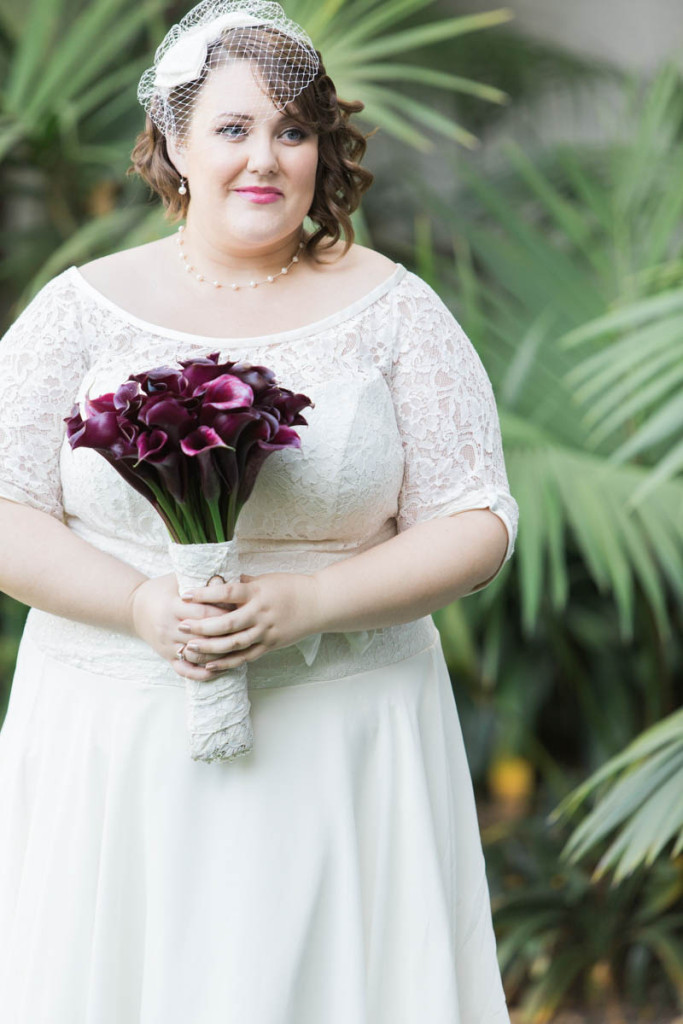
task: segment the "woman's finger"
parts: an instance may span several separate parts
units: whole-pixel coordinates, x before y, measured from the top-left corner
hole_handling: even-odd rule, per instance
[[[206,667],[216,671],[223,671],[237,667],[242,664],[250,662],[262,656],[268,649],[265,644],[257,642],[247,646],[242,650],[235,651],[234,653],[208,663]]]
[[[226,609],[217,607],[213,605],[208,605],[196,603],[189,604],[178,598],[177,602],[173,607],[173,612],[179,620],[186,619],[201,619],[211,617],[218,615],[225,614]]]
[[[187,622],[180,622],[178,628],[181,634],[186,634],[186,640],[192,633],[192,638],[213,637],[225,636],[237,632],[241,629],[248,628],[252,623],[242,609],[236,619],[236,612],[223,613],[219,616],[210,617],[200,620],[191,620]]]
[[[207,670],[203,665],[195,665],[186,659],[181,660],[176,659],[171,662],[173,668],[177,674],[184,678],[189,678],[201,681],[210,681],[215,677],[216,673],[211,670]]]
[[[215,583],[205,587],[193,588],[182,593],[181,597],[184,602],[190,601],[201,604],[241,604],[249,599],[249,585],[237,582],[232,582],[227,584]]]
[[[251,646],[262,639],[262,630],[257,625],[247,629],[239,630],[227,635],[222,635],[215,639],[192,640],[187,643],[185,655],[197,664],[200,658],[205,662],[235,651],[241,651]]]

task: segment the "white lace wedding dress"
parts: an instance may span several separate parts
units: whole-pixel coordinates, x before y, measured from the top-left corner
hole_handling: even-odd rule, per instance
[[[324,634],[310,666],[294,644],[247,665],[255,744],[250,754],[228,763],[200,764],[189,757],[183,680],[141,640],[31,609],[23,635],[7,714],[0,736],[0,1010],[4,1024],[498,1024],[509,1021],[497,963],[486,876],[471,784],[454,698],[438,633],[431,617],[363,634]],[[69,449],[63,423],[77,397],[111,391],[132,373],[210,352],[272,367],[281,385],[312,397],[300,449],[271,453],[238,522],[237,534],[253,575],[273,571],[311,572],[385,540],[419,522],[473,508],[491,508],[508,528],[507,561],[514,549],[518,510],[509,493],[493,390],[474,348],[435,291],[400,264],[388,279],[353,304],[315,324],[263,337],[216,340],[146,323],[113,304],[71,267],[41,289],[0,343],[0,496],[41,509],[93,544],[153,576],[169,573],[165,529],[154,511],[95,451]]]

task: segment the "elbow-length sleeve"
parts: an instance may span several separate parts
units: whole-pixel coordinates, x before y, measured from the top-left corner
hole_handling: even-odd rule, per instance
[[[391,385],[395,414],[404,451],[404,475],[398,502],[397,529],[399,533],[418,523],[466,510],[489,508],[505,525],[508,537],[507,550],[495,578],[514,552],[519,507],[510,493],[503,453],[500,426],[492,384],[475,348],[448,308],[428,284],[411,274],[411,284],[402,293],[397,305]]]
[[[64,287],[64,275],[59,275],[44,286],[24,309],[0,341],[0,496],[41,510],[60,520],[64,521],[59,464],[60,451],[66,428],[63,418],[70,413],[88,362],[76,300],[72,290]]]

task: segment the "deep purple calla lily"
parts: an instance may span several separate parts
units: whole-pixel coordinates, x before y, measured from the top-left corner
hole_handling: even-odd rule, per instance
[[[216,352],[205,358],[199,358],[192,360],[181,361],[179,365],[183,366],[182,379],[183,393],[191,395],[202,385],[229,371],[235,363],[229,362],[222,364],[218,363],[220,353]]]
[[[217,409],[225,410],[252,406],[254,399],[254,391],[238,377],[232,374],[222,374],[222,375],[197,387],[194,392],[194,396],[203,395],[204,401],[209,403]]]
[[[119,413],[126,414],[136,413],[139,409],[143,398],[139,384],[137,382],[129,381],[119,387],[113,396],[113,406]]]
[[[84,401],[84,406],[88,416],[99,413],[106,413],[116,411],[113,402],[114,395],[110,393],[94,398],[86,397]]]
[[[180,442],[181,449],[187,456],[194,456],[214,448],[226,447],[226,444],[213,428],[206,426],[201,426],[190,434]]]
[[[199,425],[196,411],[187,406],[184,399],[180,399],[167,393],[163,393],[151,397],[144,403],[139,411],[138,416],[140,423],[150,428],[161,427],[176,443]]]
[[[204,426],[199,428],[181,442],[181,448],[186,455],[192,457],[199,469],[202,487],[202,495],[210,502],[219,501],[221,485],[221,477],[218,472],[214,457],[215,453],[229,448],[215,430],[210,427]]]
[[[145,464],[149,472],[154,472],[164,491],[168,492],[175,501],[181,503],[187,499],[189,478],[184,458],[164,430],[154,429],[138,436],[137,444],[139,464]]]
[[[175,394],[181,394],[182,376],[181,371],[169,367],[163,366],[131,376],[128,380],[138,382],[146,394],[155,394],[159,392],[169,392]]]
[[[73,415],[67,429],[67,437],[72,448],[87,447],[109,452],[115,460],[136,454],[135,449],[129,437],[124,436],[120,431],[116,412],[97,412],[83,420],[80,411],[76,405],[76,411]]]
[[[163,431],[158,428],[138,437],[137,444],[138,457],[142,461],[156,461],[160,458],[163,458],[168,452],[168,435]]]

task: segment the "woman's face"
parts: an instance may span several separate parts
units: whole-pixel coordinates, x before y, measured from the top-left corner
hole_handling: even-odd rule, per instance
[[[310,129],[299,127],[294,119],[277,111],[255,80],[248,62],[241,60],[217,68],[210,73],[197,98],[185,147],[179,151],[171,138],[167,149],[178,171],[187,179],[191,196],[188,216],[206,236],[218,245],[228,240],[241,248],[255,250],[277,243],[298,232],[313,200],[318,159],[318,137]],[[273,189],[269,202],[259,198],[249,188]]]

